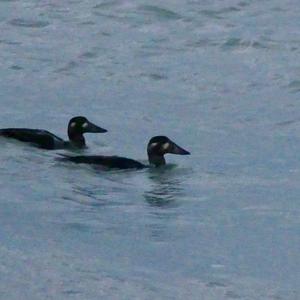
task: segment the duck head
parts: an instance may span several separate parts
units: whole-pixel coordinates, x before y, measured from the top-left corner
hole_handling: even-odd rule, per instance
[[[165,165],[165,160],[164,155],[169,153],[171,154],[184,155],[188,155],[191,153],[179,146],[167,137],[165,136],[156,136],[151,138],[148,144],[147,149],[149,163],[155,165],[156,167],[161,165]]]
[[[84,133],[103,133],[107,132],[107,130],[96,125],[89,121],[86,117],[81,116],[77,116],[72,118],[69,122],[68,127],[68,135],[71,142],[78,146],[85,146],[85,140],[83,136]]]

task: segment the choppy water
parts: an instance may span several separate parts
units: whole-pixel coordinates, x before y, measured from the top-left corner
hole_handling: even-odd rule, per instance
[[[4,140],[0,140],[0,238],[0,299],[277,299],[299,299],[300,295],[300,159],[300,119],[299,102],[300,80],[300,6],[298,1],[233,1],[110,1],[0,0],[0,94],[1,112],[0,127],[20,127],[45,128],[65,138],[67,122],[72,115],[85,115],[93,122],[110,130],[106,135],[87,135],[89,146],[87,153],[118,154],[142,160],[146,159],[145,146],[152,135],[165,134],[192,153],[191,157],[167,156],[171,166],[164,170],[122,171],[100,172],[89,167],[63,164],[55,161],[56,153],[44,151]]]

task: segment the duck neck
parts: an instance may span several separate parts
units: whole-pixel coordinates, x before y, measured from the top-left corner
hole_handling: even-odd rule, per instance
[[[68,130],[68,134],[69,138],[71,144],[77,147],[81,148],[85,147],[85,139],[82,133],[79,133],[72,130]]]
[[[148,153],[148,157],[149,163],[155,166],[156,167],[161,166],[166,164],[166,163],[165,159],[163,155],[159,155],[151,153]]]

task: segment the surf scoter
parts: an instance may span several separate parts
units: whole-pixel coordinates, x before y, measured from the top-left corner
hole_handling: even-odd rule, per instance
[[[69,161],[80,164],[88,164],[101,165],[108,168],[127,169],[135,168],[136,169],[140,169],[150,167],[135,160],[123,157],[115,156],[71,156],[62,154],[63,158],[60,159]],[[177,145],[166,136],[156,136],[151,138],[148,144],[147,149],[149,164],[158,167],[166,164],[164,156],[165,154],[169,153],[181,155],[189,155],[190,153]]]
[[[68,128],[68,133],[69,141],[65,141],[59,137],[53,134],[46,130],[37,129],[17,128],[10,128],[0,129],[0,136],[16,139],[23,142],[30,143],[34,146],[39,148],[51,150],[55,149],[74,148],[84,148],[86,144],[85,143],[84,133],[104,133],[108,131],[92,123],[86,118],[82,116],[73,117],[73,118],[69,121]]]

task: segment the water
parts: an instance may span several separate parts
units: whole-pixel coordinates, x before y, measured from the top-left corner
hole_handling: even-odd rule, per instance
[[[67,121],[74,115],[85,115],[93,122],[109,130],[107,134],[87,134],[88,154],[118,154],[142,160],[146,159],[145,147],[150,137],[159,134],[166,135],[191,152],[191,156],[168,156],[167,160],[171,165],[163,170],[121,171],[102,172],[89,167],[60,163],[55,160],[56,152],[44,151],[1,139],[0,206],[0,283],[1,299],[277,299],[299,299],[300,265],[300,207],[299,112],[300,70],[299,1],[151,1],[53,1],[4,1],[0,2],[0,99],[2,105],[0,127],[43,128],[65,138]]]

